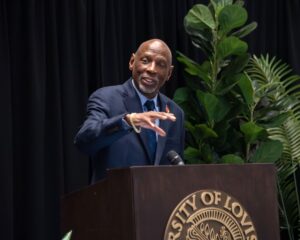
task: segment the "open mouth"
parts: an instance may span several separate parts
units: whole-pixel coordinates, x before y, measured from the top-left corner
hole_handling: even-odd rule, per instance
[[[157,85],[157,81],[158,83],[157,79],[155,79],[147,77],[142,77],[142,81],[144,85],[148,86],[152,86],[152,87]]]

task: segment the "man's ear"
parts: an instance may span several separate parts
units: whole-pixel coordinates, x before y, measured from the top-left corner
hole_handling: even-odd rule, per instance
[[[169,71],[167,79],[167,82],[169,80],[172,74],[174,67],[175,66],[171,65]]]
[[[129,70],[131,70],[132,71],[134,63],[135,58],[135,54],[133,52],[132,54],[129,61]]]

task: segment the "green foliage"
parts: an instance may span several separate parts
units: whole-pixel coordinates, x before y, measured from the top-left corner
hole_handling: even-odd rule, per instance
[[[251,162],[263,163],[270,162],[274,162],[274,159],[277,160],[281,157],[283,149],[282,143],[279,141],[274,141],[270,140],[270,141],[263,142],[257,149],[251,159],[253,161]]]
[[[185,159],[192,163],[198,162],[213,163],[230,161],[228,156],[235,156],[233,162],[250,161],[252,143],[255,144],[258,139],[263,138],[266,134],[263,127],[256,123],[251,111],[255,101],[253,97],[254,89],[248,75],[243,72],[250,58],[247,52],[248,44],[241,39],[255,29],[256,23],[246,24],[248,15],[242,1],[211,0],[209,5],[197,4],[189,11],[184,20],[185,29],[191,38],[193,45],[207,55],[207,60],[201,63],[197,63],[183,54],[178,52],[177,59],[184,65],[188,78],[186,87],[178,89],[175,94],[174,100],[181,105],[186,114],[186,123],[188,147],[185,152]]]
[[[72,232],[71,230],[70,232],[69,232],[64,236],[62,240],[71,240]]]
[[[174,99],[185,111],[187,132],[186,139],[185,160],[189,163],[234,163],[239,164],[247,162],[256,163],[267,162],[276,164],[278,168],[279,201],[281,216],[281,227],[288,232],[290,239],[295,239],[294,232],[300,236],[300,202],[297,189],[296,174],[300,161],[300,105],[299,76],[291,75],[291,70],[288,65],[268,56],[250,57],[247,43],[241,40],[258,26],[255,22],[247,23],[248,15],[242,0],[210,0],[209,5],[197,4],[189,11],[184,20],[185,29],[195,47],[205,54],[206,58],[202,63],[198,63],[178,51],[177,60],[184,65],[187,78],[186,86],[177,90]]]
[[[225,155],[222,157],[222,161],[225,163],[229,163],[231,164],[238,163],[244,163],[243,159],[238,156],[237,156],[233,154],[227,154],[229,155]]]
[[[289,239],[300,239],[296,235],[300,236],[300,202],[296,177],[296,172],[299,171],[300,157],[300,114],[299,107],[300,103],[299,90],[299,84],[300,76],[294,75],[290,75],[291,69],[285,64],[275,58],[269,59],[269,56],[258,58],[254,56],[249,65],[247,71],[252,80],[260,91],[265,92],[266,96],[264,100],[263,108],[272,109],[272,113],[266,114],[264,121],[268,121],[270,115],[277,115],[277,118],[270,124],[265,124],[270,139],[281,142],[282,148],[282,155],[275,161],[279,172],[277,177],[278,183],[279,200],[281,223],[281,228],[288,233]],[[271,154],[274,154],[274,151],[278,151],[275,145],[267,151]]]

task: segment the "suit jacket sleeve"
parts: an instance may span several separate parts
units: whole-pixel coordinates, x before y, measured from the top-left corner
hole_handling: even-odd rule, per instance
[[[111,103],[108,102],[114,100],[106,97],[109,95],[102,89],[100,89],[93,93],[89,99],[87,107],[87,117],[76,136],[74,142],[80,150],[90,155],[93,155],[101,149],[111,144],[118,139],[132,131],[132,128],[125,125],[123,121],[124,116],[127,114],[125,108],[117,112],[117,114],[113,115],[114,111],[111,107]],[[116,101],[115,104],[119,104]],[[111,95],[112,93],[108,94]]]

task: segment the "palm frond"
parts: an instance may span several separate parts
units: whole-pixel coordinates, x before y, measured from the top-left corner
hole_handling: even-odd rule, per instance
[[[277,169],[278,175],[277,173],[278,185],[279,201],[281,220],[281,228],[287,230],[290,237],[290,239],[294,239],[293,236],[295,229],[300,233],[300,227],[299,223],[300,215],[300,204],[297,181],[296,176],[296,172],[299,167],[300,153],[299,149],[300,139],[300,122],[297,120],[290,117],[283,126],[278,128],[268,129],[269,134],[271,139],[282,141],[284,148],[282,156],[276,163]]]
[[[262,91],[261,95],[265,94],[273,106],[278,106],[282,112],[289,113],[283,124],[279,127],[267,129],[270,138],[274,140],[279,140],[283,145],[283,152],[281,158],[276,162],[279,199],[279,208],[281,219],[281,228],[287,231],[290,239],[296,239],[295,234],[300,235],[300,202],[298,190],[298,183],[296,177],[296,172],[299,171],[300,161],[300,84],[299,86],[300,76],[296,75],[291,75],[291,68],[286,64],[275,58],[270,59],[268,55],[259,58],[255,56],[250,60],[249,65],[246,71],[257,88]]]
[[[246,71],[251,78],[257,91],[264,91],[259,94],[262,95],[266,95],[270,100],[280,102],[284,98],[293,93],[297,94],[300,89],[299,82],[300,76],[296,75],[290,75],[292,70],[288,65],[279,60],[274,57],[270,59],[268,55],[264,56],[259,56],[261,57],[254,56],[250,60]],[[294,96],[298,98],[300,100],[300,94],[299,94]]]

